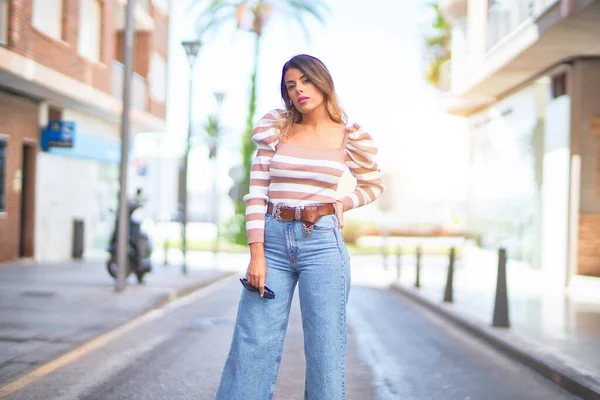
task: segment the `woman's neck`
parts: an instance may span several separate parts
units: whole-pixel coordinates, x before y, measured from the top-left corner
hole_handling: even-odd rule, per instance
[[[331,119],[324,105],[323,105],[315,109],[308,113],[303,114],[300,123],[302,125],[304,125],[310,128],[316,128],[323,125],[331,122]]]

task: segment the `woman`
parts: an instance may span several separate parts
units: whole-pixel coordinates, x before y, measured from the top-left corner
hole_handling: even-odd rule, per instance
[[[305,400],[332,400],[345,399],[346,307],[350,286],[350,271],[349,256],[341,235],[344,211],[370,203],[381,195],[383,187],[380,171],[373,158],[377,151],[369,134],[358,125],[346,125],[345,116],[338,103],[332,78],[324,64],[313,56],[297,55],[284,65],[280,89],[286,110],[273,110],[263,117],[252,132],[252,140],[259,145],[252,167],[249,193],[244,198],[247,204],[246,226],[251,255],[245,286],[241,296],[231,348],[225,363],[216,400],[263,400],[272,398],[280,363],[293,293],[298,283],[303,326],[306,367]],[[339,199],[335,191],[347,166],[358,181],[352,194]]]

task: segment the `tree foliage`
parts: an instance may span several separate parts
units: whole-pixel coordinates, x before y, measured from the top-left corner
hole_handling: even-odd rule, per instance
[[[425,72],[425,78],[432,86],[439,87],[440,83],[440,76],[442,65],[446,62],[451,59],[451,25],[441,9],[439,3],[433,3],[428,5],[434,10],[434,15],[431,26],[433,33],[425,38],[425,45],[428,61]]]
[[[197,0],[191,4],[196,9],[196,29],[200,37],[217,32],[222,28],[224,24],[233,23],[237,29],[251,33],[255,38],[254,61],[250,81],[250,90],[245,130],[242,135],[241,156],[241,165],[245,173],[241,183],[242,193],[248,193],[249,189],[251,162],[256,146],[250,138],[256,116],[257,104],[258,71],[260,56],[260,42],[266,26],[274,18],[279,17],[293,20],[300,26],[308,37],[308,31],[305,24],[305,17],[310,16],[323,24],[325,13],[329,11],[327,4],[320,0],[240,0],[236,1],[228,0]],[[243,216],[245,212],[245,204],[242,199],[237,199],[235,206],[236,215],[235,219],[234,236],[237,243],[242,244],[246,243],[245,223]]]

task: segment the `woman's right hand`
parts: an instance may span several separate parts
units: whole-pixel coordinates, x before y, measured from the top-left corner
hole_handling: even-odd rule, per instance
[[[247,271],[247,279],[250,284],[258,289],[261,297],[264,297],[264,290],[266,275],[266,261],[264,253],[264,247],[263,243],[250,243],[251,259]]]

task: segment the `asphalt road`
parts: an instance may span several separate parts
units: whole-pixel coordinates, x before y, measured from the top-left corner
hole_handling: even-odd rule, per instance
[[[497,353],[478,341],[388,289],[362,285],[360,281],[354,283],[350,296],[349,316],[351,327],[347,365],[347,385],[348,399],[362,400],[371,399],[511,399],[572,399],[576,398],[529,369]],[[24,400],[78,399],[82,400],[105,399],[213,399],[231,338],[238,298],[241,286],[234,278],[177,301],[131,325],[131,329],[109,340],[100,340],[37,372],[38,376],[28,375],[29,383],[6,398]],[[297,298],[293,307],[275,398],[284,400],[303,399],[304,369],[301,325]]]

